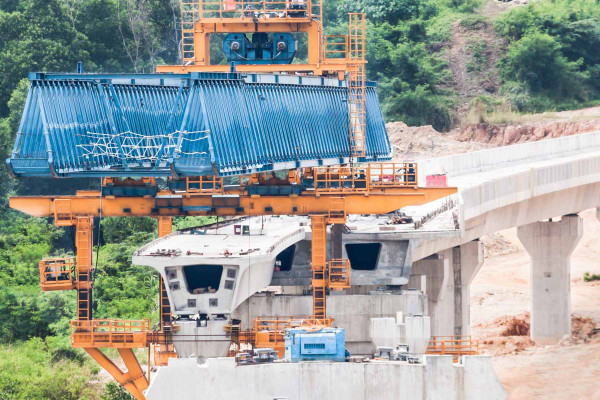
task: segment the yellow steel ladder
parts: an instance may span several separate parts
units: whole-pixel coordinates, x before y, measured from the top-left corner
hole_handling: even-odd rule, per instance
[[[311,266],[312,270],[313,306],[313,318],[317,320],[324,320],[326,317],[326,272],[326,255],[327,227],[325,215],[313,215],[311,218],[312,240],[312,262]]]
[[[349,13],[348,61],[348,90],[349,124],[350,157],[355,158],[364,157],[365,153],[366,103],[366,98],[365,81],[366,77],[365,70],[365,17],[364,13]]]
[[[184,65],[190,64],[195,61],[195,26],[200,16],[200,0],[181,0],[181,20],[182,42],[182,60]]]

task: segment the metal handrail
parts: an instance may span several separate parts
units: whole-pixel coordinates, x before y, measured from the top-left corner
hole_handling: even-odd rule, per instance
[[[462,355],[475,355],[479,354],[479,340],[474,339],[470,336],[433,336],[430,341],[426,350],[426,354],[445,355],[452,355],[455,361]]]
[[[327,59],[343,60],[347,58],[348,44],[348,35],[324,35],[323,46],[324,58]],[[340,41],[341,38],[344,41]]]
[[[208,18],[262,18],[266,19],[273,18],[283,18],[302,19],[321,18],[321,0],[199,0],[195,1],[183,0],[182,4],[188,13],[198,13],[199,19]]]
[[[147,342],[146,337],[151,325],[149,319],[137,320],[121,320],[99,319],[97,320],[75,320],[70,322],[71,328],[71,341],[72,347],[95,347],[136,348],[146,347]]]
[[[75,257],[70,257],[68,258],[53,258],[41,260],[39,263],[40,281],[42,288],[46,287],[50,287],[58,285],[73,285],[75,281]]]
[[[315,191],[320,193],[361,192],[368,192],[374,188],[414,187],[418,185],[418,167],[416,163],[373,163],[351,167],[320,167],[314,168],[314,183]]]

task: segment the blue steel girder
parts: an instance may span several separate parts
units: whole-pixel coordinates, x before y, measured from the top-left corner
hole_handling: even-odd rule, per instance
[[[12,154],[8,162],[10,171],[17,176],[91,177],[120,176],[168,176],[229,175],[323,165],[334,165],[348,162],[350,153],[347,90],[344,82],[331,78],[265,74],[240,75],[233,73],[193,73],[182,75],[73,75],[32,74],[30,90]],[[360,161],[384,161],[391,159],[391,149],[374,84],[368,82],[366,92],[366,153]]]

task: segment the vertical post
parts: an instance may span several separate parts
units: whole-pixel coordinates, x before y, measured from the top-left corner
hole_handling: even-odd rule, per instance
[[[171,321],[171,309],[169,301],[166,290],[164,279],[161,273],[160,278],[159,286],[160,314],[160,327],[161,331],[164,331],[165,326],[170,325]],[[172,233],[172,217],[164,217],[160,216],[162,217],[157,217],[158,227],[158,234],[159,238],[167,235]]]
[[[311,263],[312,275],[313,303],[313,317],[317,320],[324,320],[326,317],[326,284],[325,280],[326,260],[326,243],[327,239],[326,224],[326,215],[312,215],[311,220],[312,238],[311,242],[312,248],[312,258]]]
[[[93,284],[92,279],[93,267],[92,263],[93,253],[93,217],[76,217],[76,244],[77,264],[76,268],[77,272],[77,287],[78,307],[77,316],[78,320],[92,320],[92,290]]]

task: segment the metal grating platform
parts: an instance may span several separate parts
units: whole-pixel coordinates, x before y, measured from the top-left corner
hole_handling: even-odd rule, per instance
[[[345,82],[335,79],[289,75],[218,73],[196,73],[176,75],[79,75],[30,73],[31,86],[12,156],[6,163],[14,176],[95,177],[128,176],[191,176],[214,175],[222,176],[323,165],[333,165],[347,162],[350,151],[347,93]],[[382,161],[391,159],[391,148],[373,83],[366,85],[366,151],[360,161]]]

